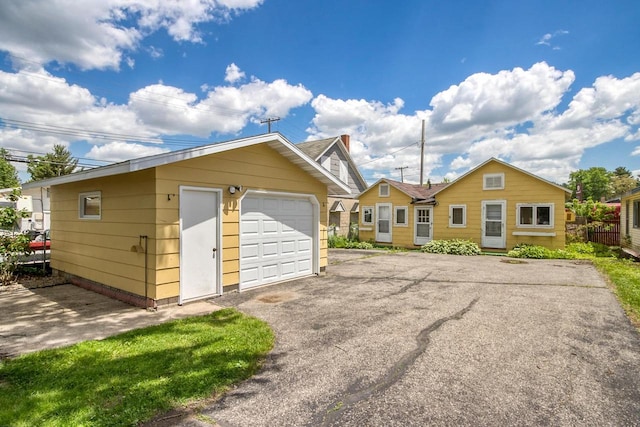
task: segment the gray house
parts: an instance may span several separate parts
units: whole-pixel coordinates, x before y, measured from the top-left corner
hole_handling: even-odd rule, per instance
[[[350,135],[343,135],[335,137],[313,141],[309,141],[296,144],[298,148],[329,171],[336,177],[351,188],[351,196],[328,195],[329,211],[328,223],[330,232],[341,235],[347,235],[349,231],[349,225],[353,223],[357,224],[359,213],[358,195],[368,187],[366,182],[358,170],[349,152]]]

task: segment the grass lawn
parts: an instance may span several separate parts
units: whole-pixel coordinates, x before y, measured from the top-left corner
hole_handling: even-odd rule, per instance
[[[623,307],[636,327],[640,328],[640,264],[625,260],[610,258],[594,258],[593,263],[599,270],[608,276],[614,286],[615,292]]]
[[[232,384],[249,377],[256,372],[274,342],[273,332],[266,323],[231,309],[224,309],[205,316],[188,318],[129,332],[100,341],[88,341],[64,348],[42,351],[0,362],[0,426],[114,426],[135,425],[169,409],[224,392]]]

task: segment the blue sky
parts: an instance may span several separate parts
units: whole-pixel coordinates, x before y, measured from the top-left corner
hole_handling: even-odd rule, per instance
[[[474,1],[375,1],[195,0],[175,2],[109,0],[77,2],[70,0],[27,0],[0,4],[0,145],[16,155],[49,152],[54,144],[65,144],[87,167],[191,146],[263,133],[267,130],[261,119],[277,116],[282,118],[271,127],[293,142],[351,134],[352,156],[369,182],[381,177],[400,179],[397,167],[409,166],[404,172],[406,181],[418,182],[421,120],[427,122],[426,179],[455,178],[490,157],[497,157],[555,182],[566,182],[570,172],[579,168],[624,166],[640,174],[640,5],[634,1]]]

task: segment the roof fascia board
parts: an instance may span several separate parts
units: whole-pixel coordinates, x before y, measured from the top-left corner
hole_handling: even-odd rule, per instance
[[[47,187],[91,179],[116,175],[130,172],[130,161],[126,161],[118,164],[104,166],[94,169],[42,180],[34,181],[23,184],[23,188],[28,189],[42,187]]]

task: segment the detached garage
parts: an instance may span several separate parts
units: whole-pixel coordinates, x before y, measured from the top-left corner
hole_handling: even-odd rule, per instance
[[[349,194],[349,188],[279,134],[275,133],[225,142],[138,159],[25,185],[25,187],[51,186],[51,266],[57,274],[64,275],[73,283],[140,306],[153,307],[166,303],[181,303],[216,295],[232,289],[245,290],[286,280],[317,274],[327,266],[327,224],[320,219],[327,218],[327,194]]]

